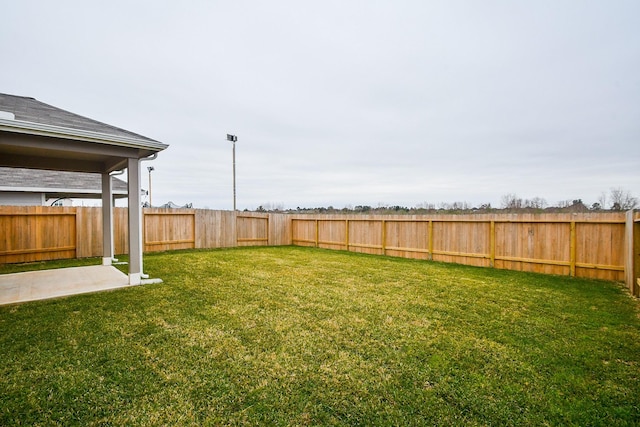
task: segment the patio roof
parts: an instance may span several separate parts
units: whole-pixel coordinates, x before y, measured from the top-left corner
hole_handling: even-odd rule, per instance
[[[153,139],[49,105],[30,97],[0,94],[0,166],[102,174],[103,236],[103,263],[109,264],[113,258],[112,213],[112,188],[111,172],[127,169],[129,220],[129,278],[131,284],[138,284],[145,276],[142,269],[140,170],[140,160],[150,159],[169,146]]]
[[[29,97],[0,94],[0,166],[18,167],[100,173],[122,170],[126,167],[126,158],[144,158],[166,149],[167,145],[146,137],[51,106]]]

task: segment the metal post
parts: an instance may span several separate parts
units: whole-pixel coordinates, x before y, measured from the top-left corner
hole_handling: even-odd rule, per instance
[[[149,178],[149,188],[148,192],[149,198],[149,207],[152,207],[152,191],[151,187],[152,183],[151,177],[151,173],[154,169],[154,167],[152,166],[148,166],[150,167],[147,167],[149,175],[148,180]]]
[[[233,210],[236,211],[236,161],[235,148],[235,144],[237,140],[237,136],[235,135],[227,134],[227,140],[232,142],[233,144]]]
[[[236,153],[236,149],[235,151],[236,146],[235,141],[236,143],[236,139],[234,139],[233,144],[233,210],[235,211],[237,210],[236,203]]]

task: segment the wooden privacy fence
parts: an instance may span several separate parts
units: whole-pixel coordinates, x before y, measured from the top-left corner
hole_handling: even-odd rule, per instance
[[[225,247],[278,245],[291,244],[287,241],[289,222],[285,220],[286,215],[192,209],[153,209],[144,209],[144,236],[145,252],[187,249],[194,248],[218,248]],[[120,253],[125,253],[122,247]]]
[[[199,248],[212,248],[291,244],[467,264],[479,266],[625,281],[633,295],[640,295],[638,280],[640,264],[640,213],[631,211],[627,213],[578,214],[427,216],[348,216],[271,214],[193,209],[152,209],[144,209],[143,239],[145,252]],[[101,208],[70,207],[0,207],[0,263],[24,262],[65,258],[102,256],[102,221]],[[114,213],[114,244],[116,254],[127,254],[127,208],[115,208]]]
[[[339,217],[332,216],[292,217],[291,240],[293,244],[404,257],[417,258],[489,267],[614,280],[625,280],[625,251],[624,247],[626,223],[625,214],[608,214],[567,215],[561,214],[531,215],[495,215],[412,217],[359,216]],[[634,215],[636,225],[639,214]]]
[[[0,206],[0,263],[12,263],[82,257],[102,256],[102,214],[100,207],[45,207],[41,206],[15,207]],[[145,252],[201,248],[215,248],[260,245],[278,245],[291,244],[288,240],[290,222],[286,220],[286,215],[203,210],[197,209],[167,209],[149,208],[143,210],[143,243]],[[126,254],[128,250],[127,208],[114,208],[114,246],[116,254]]]

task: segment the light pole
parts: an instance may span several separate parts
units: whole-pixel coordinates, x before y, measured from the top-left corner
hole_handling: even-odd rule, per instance
[[[154,171],[154,167],[152,166],[148,166],[150,167],[147,167],[149,175],[149,207],[152,207],[152,201],[151,180],[151,172]]]
[[[233,210],[236,211],[236,165],[235,148],[235,144],[237,140],[237,136],[235,135],[227,134],[227,140],[232,142],[233,144],[233,149],[232,153],[233,157]]]

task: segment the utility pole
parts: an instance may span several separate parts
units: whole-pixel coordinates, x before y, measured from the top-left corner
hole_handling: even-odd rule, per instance
[[[233,210],[236,211],[236,161],[235,148],[235,144],[237,140],[237,136],[235,135],[227,134],[227,140],[232,142],[233,146],[232,152],[233,160]]]

